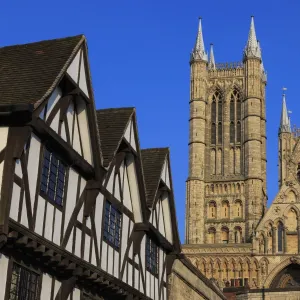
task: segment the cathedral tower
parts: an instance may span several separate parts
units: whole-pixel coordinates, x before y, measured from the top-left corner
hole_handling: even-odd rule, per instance
[[[211,45],[209,60],[205,51],[201,19],[200,20],[196,43],[191,55],[190,110],[189,163],[189,175],[187,181],[186,221],[186,244],[227,243],[241,243],[249,241],[256,226],[263,215],[266,204],[266,152],[265,113],[265,94],[266,76],[262,62],[260,45],[256,37],[253,17],[252,17],[248,39],[244,53],[242,62],[217,64],[215,60],[213,45]]]

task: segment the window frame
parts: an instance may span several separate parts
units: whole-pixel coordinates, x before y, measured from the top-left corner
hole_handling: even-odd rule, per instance
[[[159,248],[156,242],[147,235],[146,234],[145,253],[146,270],[148,271],[155,276],[158,276],[159,268]],[[155,249],[156,253],[153,254],[154,251],[151,250]],[[155,264],[155,270],[152,269],[152,268]],[[148,259],[149,256],[149,261]],[[153,263],[154,260],[154,265]],[[149,251],[150,249],[150,253]]]
[[[64,206],[65,199],[67,191],[68,177],[69,171],[69,167],[61,157],[54,151],[49,147],[43,146],[43,154],[41,158],[40,166],[39,183],[39,192],[40,196],[47,200],[50,203],[57,208],[62,211]],[[56,167],[57,169],[55,176],[55,184],[54,199],[48,194],[49,184],[51,173],[52,161],[52,157],[54,157],[58,164]],[[58,185],[62,182],[59,178],[60,174],[60,166],[63,165],[64,171],[64,178],[62,190],[61,203],[56,200]],[[48,170],[46,175],[44,173],[44,169],[47,169],[45,166],[46,153],[50,153],[50,157]],[[47,176],[47,180],[46,191],[41,188],[46,185],[43,182],[43,178]]]
[[[119,251],[121,248],[121,241],[123,220],[122,213],[112,202],[106,199],[105,202],[104,206],[103,227],[102,238],[108,245],[112,246],[115,250]],[[111,216],[112,208],[116,216],[120,219],[116,221],[119,222],[119,226],[116,226],[116,222],[114,220],[114,226],[112,229],[111,224]],[[116,234],[116,227],[118,227],[118,243],[117,245],[115,244],[117,235]],[[109,205],[109,214],[107,217],[107,205]],[[109,236],[110,236],[114,237],[113,241],[109,240]],[[111,228],[114,232],[114,234],[113,235],[110,231]],[[105,221],[108,220],[108,222]]]

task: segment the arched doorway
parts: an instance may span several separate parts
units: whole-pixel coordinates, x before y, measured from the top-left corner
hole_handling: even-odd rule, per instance
[[[292,263],[286,267],[281,271],[278,274],[273,280],[270,286],[270,288],[299,288],[300,290],[300,265]]]

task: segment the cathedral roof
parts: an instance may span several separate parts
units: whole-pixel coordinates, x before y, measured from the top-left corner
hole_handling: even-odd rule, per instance
[[[37,102],[43,98],[49,93],[59,80],[62,72],[67,68],[68,64],[73,57],[80,46],[86,39],[82,34],[77,36],[48,40],[26,44],[10,46],[0,48],[0,66],[1,70],[0,83],[0,104],[32,104]]]

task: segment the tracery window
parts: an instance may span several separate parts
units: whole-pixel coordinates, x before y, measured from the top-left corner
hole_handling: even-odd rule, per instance
[[[223,102],[220,91],[216,91],[213,96],[212,98],[211,111],[211,144],[222,144],[223,138],[222,121],[223,123]]]
[[[232,92],[230,100],[230,143],[240,143],[241,141],[241,103],[240,94],[236,89]]]

